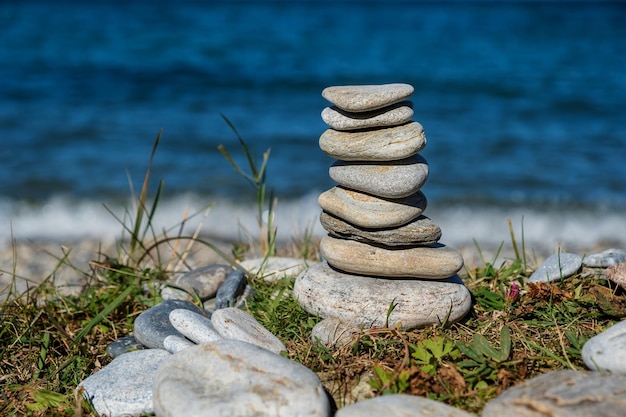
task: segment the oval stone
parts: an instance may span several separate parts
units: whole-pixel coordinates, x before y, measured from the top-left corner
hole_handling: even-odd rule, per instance
[[[361,112],[370,110],[374,110],[400,102],[407,99],[413,94],[414,90],[412,85],[401,83],[389,83],[391,84],[369,85],[333,86],[325,88],[322,92],[322,96],[327,100],[336,106],[344,110],[352,112]]]
[[[582,265],[582,259],[579,255],[571,253],[560,252],[550,256],[537,268],[529,278],[528,282],[532,283],[541,282],[551,282],[560,280],[569,277],[578,271]]]
[[[408,223],[420,216],[427,206],[427,200],[423,193],[419,191],[409,196],[398,199],[387,199],[340,187],[335,187],[319,195],[318,203],[323,210],[341,219],[359,227],[372,228],[383,228],[400,226]]]
[[[626,321],[621,321],[593,337],[588,340],[584,345],[582,351],[582,358],[588,368],[597,371],[608,371],[621,374],[626,374]]]
[[[379,417],[381,416],[390,417],[472,417],[473,415],[445,404],[439,401],[413,395],[401,394],[396,394],[372,398],[352,404],[338,410],[334,417]]]
[[[359,328],[344,322],[337,318],[328,318],[321,321],[315,325],[311,332],[311,339],[313,343],[320,343],[329,348],[340,348],[354,341],[361,332]]]
[[[225,308],[214,311],[211,320],[213,326],[220,336],[229,339],[234,339],[250,343],[277,354],[287,350],[284,344],[274,335],[249,314],[237,308]]]
[[[387,128],[353,131],[340,131],[328,128],[321,136],[319,140],[319,145],[322,151],[332,158],[348,161],[392,161],[407,158],[421,151],[427,143],[426,137],[422,125],[416,122],[412,122],[398,126]]]
[[[382,279],[343,273],[330,267],[325,261],[312,266],[299,275],[295,282],[293,293],[298,302],[308,313],[325,318],[337,318],[346,323],[362,328],[401,327],[405,329],[420,328],[442,323],[459,321],[471,308],[471,294],[457,275],[443,280],[410,280]],[[389,314],[389,308],[395,306]]]
[[[410,101],[404,101],[399,103],[376,110],[357,113],[344,111],[335,106],[325,108],[321,114],[323,121],[330,127],[337,130],[352,130],[381,127],[397,126],[408,122],[414,117],[413,106]]]
[[[166,337],[171,335],[182,336],[171,323],[169,317],[170,312],[176,309],[184,309],[195,312],[199,314],[205,314],[205,312],[194,304],[190,302],[181,300],[166,300],[143,312],[135,319],[134,326],[134,336],[137,341],[149,348],[157,348],[164,349],[164,341]]]
[[[329,172],[330,177],[341,186],[385,198],[400,198],[409,196],[418,192],[428,178],[429,170],[427,161],[421,155],[417,154],[407,158],[396,161],[369,162],[365,161],[337,161],[330,167]]]
[[[438,242],[442,233],[439,226],[426,216],[421,216],[407,224],[398,227],[377,229],[375,228],[362,228],[344,221],[337,217],[323,211],[320,216],[320,221],[325,230],[338,238],[354,240],[360,242],[368,244],[380,244],[388,246],[396,246],[419,245],[424,246],[433,245]]]
[[[210,344],[194,346],[175,354],[159,368],[154,378],[153,393],[155,414],[160,417],[192,416],[197,417],[230,416],[267,416],[286,417],[299,416],[326,417],[331,415],[329,402],[319,378],[310,370],[303,365],[250,344],[235,340],[221,340]]]
[[[175,309],[169,313],[169,319],[174,328],[177,330],[188,339],[198,344],[213,342],[222,338],[214,327],[211,320],[206,316],[184,309]]]
[[[152,389],[153,379],[158,367],[167,359],[172,356],[168,351],[160,349],[146,349],[126,353],[116,358],[110,363],[81,382],[76,389],[78,393],[82,388],[82,394],[90,403],[98,415],[104,415],[114,417],[139,416],[153,413],[153,393]]]
[[[624,416],[626,400],[626,376],[604,372],[588,372],[568,370],[558,370],[549,372],[533,378],[506,390],[484,407],[482,417],[491,417],[513,416],[518,417],[587,417],[591,416],[614,417]]]
[[[407,278],[438,279],[446,278],[455,275],[463,266],[464,262],[460,253],[443,245],[439,245],[428,247],[387,247],[373,246],[351,240],[339,239],[329,236],[324,236],[320,243],[320,252],[326,261],[332,266],[340,270],[350,273],[380,277]]]

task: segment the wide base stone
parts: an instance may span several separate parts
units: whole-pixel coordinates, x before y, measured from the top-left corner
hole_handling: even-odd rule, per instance
[[[337,318],[351,325],[362,328],[400,327],[407,329],[425,327],[446,322],[455,322],[464,317],[471,307],[471,294],[457,275],[443,280],[424,280],[388,279],[342,273],[330,267],[325,261],[310,267],[299,275],[295,281],[293,293],[301,306],[309,313],[324,318]],[[390,314],[389,308],[394,306]]]

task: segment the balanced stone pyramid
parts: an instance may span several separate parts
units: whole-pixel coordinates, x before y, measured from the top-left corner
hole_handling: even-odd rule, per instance
[[[456,273],[463,267],[463,256],[439,242],[442,233],[440,227],[423,214],[427,204],[426,196],[420,191],[429,176],[428,162],[418,153],[427,145],[423,126],[413,120],[413,103],[407,100],[415,91],[410,84],[396,84],[328,87],[321,94],[333,105],[322,110],[322,119],[330,128],[321,135],[319,144],[322,151],[336,160],[329,169],[329,175],[337,185],[319,196],[318,202],[322,210],[320,221],[328,235],[321,239],[320,248],[323,261],[308,268],[299,275],[294,286],[294,295],[306,312],[326,318],[335,318],[348,325],[361,328],[384,327],[399,327],[411,329],[460,320],[471,308],[471,294]]]

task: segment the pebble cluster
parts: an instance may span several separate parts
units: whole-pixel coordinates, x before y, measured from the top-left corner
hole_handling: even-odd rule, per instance
[[[294,294],[303,308],[310,313],[326,318],[337,318],[348,325],[360,328],[399,326],[408,329],[428,326],[446,321],[453,322],[463,317],[471,307],[471,295],[456,274],[464,265],[460,253],[440,243],[441,228],[423,213],[428,202],[421,189],[429,176],[429,163],[418,153],[427,145],[423,126],[413,120],[413,104],[408,100],[415,90],[409,84],[386,84],[379,85],[327,87],[321,94],[333,105],[322,110],[322,119],[330,128],[320,136],[319,145],[322,151],[336,160],[329,169],[329,175],[338,185],[319,195],[318,203],[322,209],[320,222],[329,234],[320,241],[320,252],[325,262],[307,268],[296,280]]]

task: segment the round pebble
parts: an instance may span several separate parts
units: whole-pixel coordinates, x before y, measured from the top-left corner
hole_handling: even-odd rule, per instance
[[[421,216],[407,224],[398,227],[377,229],[369,228],[362,228],[351,224],[324,211],[320,214],[320,221],[325,230],[339,238],[352,240],[368,244],[380,244],[388,246],[398,246],[417,245],[424,246],[433,245],[438,242],[441,236],[441,228],[426,216]]]
[[[361,330],[357,327],[344,322],[337,318],[327,318],[316,324],[312,330],[311,335],[311,339],[313,343],[320,343],[329,348],[340,348],[345,345],[354,341],[357,336],[361,333]]]
[[[248,271],[253,275],[256,275],[267,282],[274,282],[286,277],[292,277],[297,276],[300,272],[306,268],[308,261],[301,259],[289,257],[271,257],[267,258],[257,258],[241,261],[239,265]]]
[[[172,353],[176,353],[180,351],[190,347],[195,346],[195,344],[187,339],[175,335],[171,335],[166,337],[163,344],[166,350]]]
[[[588,368],[592,370],[601,371],[609,371],[615,373],[626,374],[626,321],[621,321],[588,340],[584,345],[582,351],[582,358]]]
[[[76,389],[89,401],[98,415],[104,415],[112,417],[137,416],[153,413],[153,399],[152,390],[153,378],[159,366],[172,355],[168,352],[160,349],[147,349],[126,353],[116,358],[109,364],[81,382]]]
[[[154,408],[157,416],[164,417],[193,416],[198,417],[229,416],[267,416],[286,417],[299,416],[326,417],[331,415],[329,402],[319,378],[305,366],[245,342],[234,340],[221,340],[210,344],[193,346],[178,353],[160,367],[154,379]]]
[[[428,247],[417,246],[413,247],[389,247],[373,246],[351,240],[339,239],[329,236],[324,236],[320,242],[320,252],[325,260],[333,267],[346,272],[357,274],[381,277],[404,278],[440,279],[449,277],[456,274],[463,266],[464,262],[460,253],[443,245]]]
[[[387,162],[347,161],[337,161],[329,168],[329,175],[335,182],[344,187],[385,198],[398,198],[407,197],[418,192],[429,176],[429,168],[425,158],[417,154],[403,160]]]
[[[541,282],[552,282],[566,278],[577,272],[582,267],[582,258],[576,254],[560,252],[549,256],[535,271],[529,278],[528,282],[532,283]]]
[[[335,106],[331,107],[327,107],[323,110],[321,115],[324,122],[330,127],[337,130],[352,130],[381,127],[387,127],[401,125],[410,121],[414,115],[412,102],[408,101],[404,101],[399,103],[376,110],[357,113],[344,111]]]
[[[419,152],[425,147],[427,142],[423,127],[417,122],[410,122],[402,125],[386,128],[352,131],[340,131],[333,129],[327,129],[319,139],[319,145],[322,151],[332,158],[347,161],[393,161],[407,158]]]
[[[236,308],[226,308],[217,310],[213,313],[211,321],[215,329],[223,338],[240,340],[260,347],[277,354],[287,350],[282,342],[248,313]]]
[[[380,279],[343,273],[331,268],[327,263],[323,262],[306,269],[295,281],[293,293],[298,302],[308,313],[325,318],[337,318],[349,325],[361,328],[401,327],[407,329],[420,328],[442,323],[458,321],[468,312],[472,305],[471,294],[457,275],[444,280],[410,280]],[[388,316],[389,308],[393,305],[393,309]]]
[[[396,199],[387,199],[340,187],[334,187],[319,196],[318,203],[323,210],[347,222],[360,227],[369,228],[378,228],[397,227],[407,224],[421,215],[427,206],[427,200],[423,193],[419,191],[407,197]]]
[[[360,112],[379,109],[408,99],[413,94],[414,89],[411,85],[402,83],[389,83],[391,84],[372,85],[333,86],[325,88],[322,92],[322,96],[327,100],[336,106],[346,111],[355,112]]]

